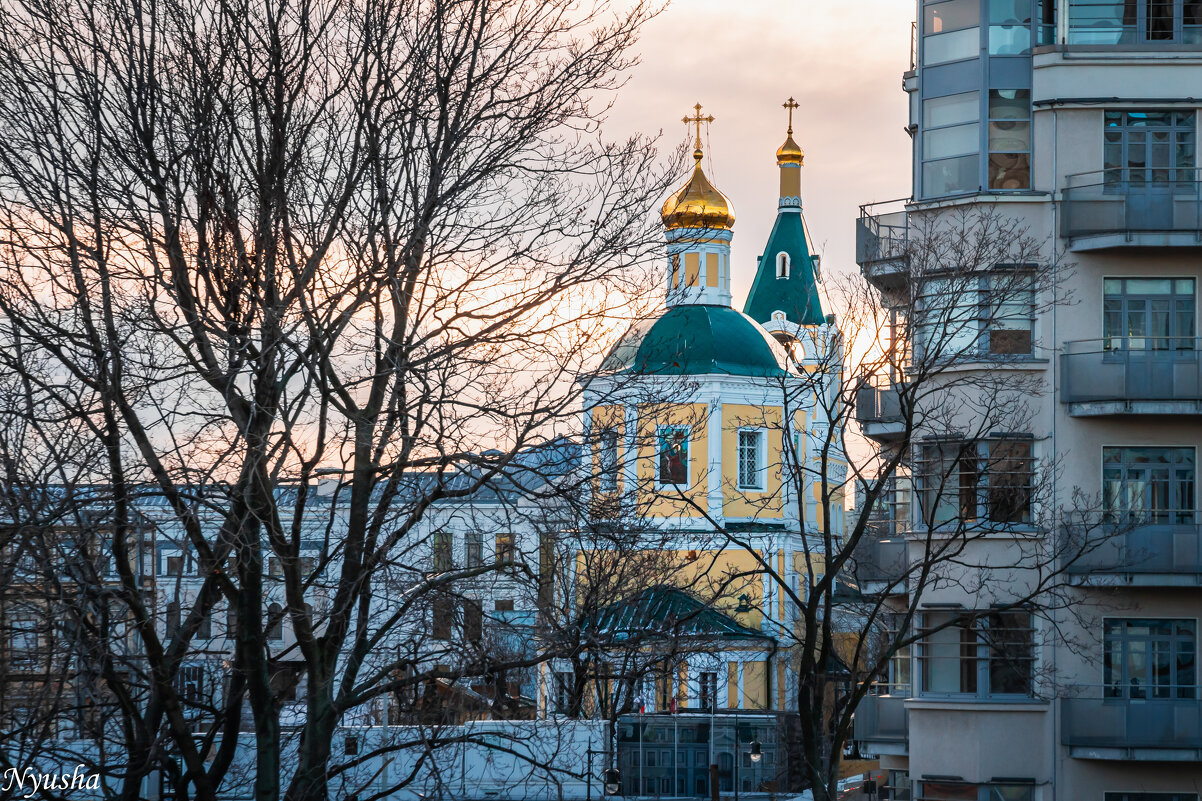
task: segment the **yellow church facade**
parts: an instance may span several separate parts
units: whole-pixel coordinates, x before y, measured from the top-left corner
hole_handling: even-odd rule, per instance
[[[832,532],[842,533],[844,511],[838,500],[823,508],[817,445],[828,440],[820,398],[831,395],[830,349],[839,346],[833,319],[822,314],[817,257],[813,256],[800,211],[802,153],[789,132],[776,157],[781,176],[776,223],[756,270],[752,290],[741,312],[732,306],[730,246],[736,222],[732,203],[703,173],[700,124],[711,121],[698,107],[687,121],[697,126],[693,171],[687,182],[666,200],[661,211],[666,241],[665,300],[662,312],[628,330],[585,386],[584,426],[590,443],[592,510],[599,517],[646,526],[649,546],[661,550],[673,584],[730,622],[718,646],[675,655],[674,669],[661,675],[647,709],[705,707],[770,710],[791,708],[791,648],[799,637],[789,591],[801,596],[823,570],[817,545],[830,515]]]

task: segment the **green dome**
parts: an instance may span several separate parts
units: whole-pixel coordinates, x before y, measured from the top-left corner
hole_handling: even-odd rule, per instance
[[[609,353],[601,368],[605,372],[630,372],[652,374],[685,375],[720,373],[735,375],[765,377],[786,375],[781,347],[753,319],[729,307],[706,305],[679,305],[670,308],[657,319],[645,321],[632,327]]]

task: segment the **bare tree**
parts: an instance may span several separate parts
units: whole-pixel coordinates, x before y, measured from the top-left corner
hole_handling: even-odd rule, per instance
[[[630,47],[653,9],[642,2],[620,13],[558,0],[397,0],[323,3],[157,0],[148,3],[18,0],[0,9],[0,218],[0,355],[6,373],[20,377],[27,405],[13,410],[26,427],[53,420],[72,436],[41,438],[55,450],[50,484],[105,487],[102,495],[75,494],[77,510],[97,509],[111,553],[111,599],[134,651],[120,670],[106,652],[105,682],[119,710],[98,739],[120,745],[120,763],[92,754],[132,800],[155,771],[166,775],[180,797],[218,798],[230,781],[242,782],[239,731],[252,731],[254,762],[247,767],[257,800],[327,798],[330,778],[359,759],[331,753],[337,726],[410,688],[527,668],[536,657],[442,659],[391,644],[466,579],[507,567],[494,562],[450,571],[431,569],[429,514],[438,504],[465,497],[530,468],[521,460],[572,426],[582,385],[573,381],[601,353],[616,322],[639,315],[648,286],[642,269],[662,245],[646,211],[669,185],[651,141],[640,137],[609,144],[597,135],[608,97],[632,62]],[[177,572],[148,587],[135,544],[146,530]],[[303,680],[303,712],[287,732],[281,712]],[[205,663],[226,681],[189,682],[187,669]],[[10,494],[29,480],[17,470],[4,478]],[[30,454],[18,446],[12,460],[24,467]]]

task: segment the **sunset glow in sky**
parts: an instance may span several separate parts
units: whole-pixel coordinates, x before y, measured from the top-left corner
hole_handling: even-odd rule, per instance
[[[742,306],[754,274],[755,264],[775,219],[778,177],[774,153],[785,137],[786,116],[781,104],[792,95],[801,106],[794,115],[794,137],[806,154],[803,178],[803,210],[824,271],[854,271],[854,223],[860,204],[909,196],[910,140],[904,130],[908,111],[900,77],[908,66],[913,1],[897,0],[675,0],[664,13],[646,26],[640,47],[642,61],[618,99],[607,126],[609,135],[663,130],[665,148],[683,141],[688,134],[681,118],[699,101],[717,119],[709,128],[709,148],[704,166],[712,181],[734,202],[733,289],[736,308]]]

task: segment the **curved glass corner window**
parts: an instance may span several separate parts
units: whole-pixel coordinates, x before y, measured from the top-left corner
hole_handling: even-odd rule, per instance
[[[1197,44],[1202,42],[1202,0],[1069,0],[1069,20],[1068,43],[1083,45],[1122,45]]]
[[[1031,114],[1030,91],[1026,89],[994,89],[989,92],[988,188],[994,190],[1026,190],[1031,188]]]
[[[922,169],[922,180],[923,196],[930,197],[974,191],[979,188],[978,166],[980,157],[976,154],[966,156],[925,162]]]
[[[979,146],[980,127],[977,122],[929,130],[923,133],[923,160],[934,160],[978,152]]]
[[[991,26],[989,30],[989,55],[1022,55],[1030,52],[1032,35],[1030,27],[1022,25],[1005,25],[1001,26]]]
[[[939,34],[978,26],[980,22],[980,0],[927,0],[923,9],[923,35]]]
[[[977,90],[948,96],[928,99],[923,102],[923,128],[930,128],[978,121],[980,117],[979,96]]]
[[[923,65],[928,66],[954,61],[969,59],[978,56],[980,51],[980,33],[978,27],[960,31],[926,36],[923,41]]]

